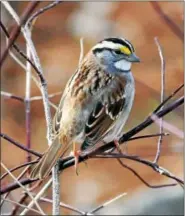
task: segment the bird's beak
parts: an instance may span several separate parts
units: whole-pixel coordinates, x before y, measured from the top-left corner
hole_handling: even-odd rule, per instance
[[[132,53],[128,58],[129,61],[132,62],[140,62],[140,58],[134,53]]]

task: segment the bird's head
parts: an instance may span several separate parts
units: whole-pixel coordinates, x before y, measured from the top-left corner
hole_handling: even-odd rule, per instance
[[[130,71],[132,63],[136,62],[140,62],[140,58],[136,56],[135,51],[133,46],[128,40],[121,38],[106,38],[98,43],[92,48],[92,52],[95,57],[97,61],[107,72],[112,73],[121,73]]]

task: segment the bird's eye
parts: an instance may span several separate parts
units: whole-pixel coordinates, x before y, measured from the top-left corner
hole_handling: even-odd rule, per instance
[[[115,52],[117,55],[124,54],[119,50],[114,50],[114,54]]]

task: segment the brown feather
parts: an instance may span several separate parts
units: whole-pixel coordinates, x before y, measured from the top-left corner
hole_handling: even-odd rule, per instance
[[[64,142],[61,144],[58,138],[56,139],[55,139],[53,143],[44,154],[40,160],[33,168],[30,175],[30,178],[34,179],[36,178],[43,179],[49,175],[53,166],[55,165],[58,160],[61,156],[66,150],[70,145]]]
[[[89,146],[95,144],[104,138],[108,132],[112,129],[117,118],[124,108],[125,103],[124,90],[125,84],[125,80],[122,78],[118,79],[116,79],[111,82],[116,82],[116,84],[114,88],[113,89],[109,89],[110,92],[108,97],[104,97],[104,94],[102,97],[97,103],[94,107],[93,111],[90,115],[85,127],[85,132],[86,138],[84,143],[82,144],[81,149],[84,150]]]

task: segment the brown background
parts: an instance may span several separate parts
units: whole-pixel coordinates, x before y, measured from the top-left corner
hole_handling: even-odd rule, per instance
[[[125,128],[126,131],[143,120],[157,105],[160,100],[160,58],[153,38],[157,36],[161,44],[166,62],[166,77],[165,94],[168,95],[179,86],[183,83],[183,42],[178,38],[158,15],[149,2],[63,2],[56,7],[46,12],[38,18],[34,27],[33,34],[33,40],[36,46],[48,84],[48,92],[52,93],[63,90],[67,81],[75,70],[78,64],[80,49],[79,40],[83,36],[85,53],[100,40],[108,36],[116,36],[125,37],[133,43],[137,54],[140,58],[142,62],[133,66],[132,70],[136,81],[136,95],[133,108],[127,124]],[[140,193],[145,191],[152,190],[143,185],[134,175],[120,166],[116,160],[102,159],[93,159],[88,161],[88,168],[83,163],[79,165],[80,176],[76,176],[73,168],[65,170],[61,176],[61,197],[62,201],[85,210],[88,210],[105,201],[123,192],[127,192],[127,196],[123,198],[116,207],[117,214],[124,213],[124,201],[132,198],[139,189]],[[25,108],[23,104],[14,100],[6,100],[2,97],[2,122],[1,120],[2,131],[14,139],[21,143],[26,143],[25,122]],[[183,178],[183,140],[172,134],[164,139],[159,164],[166,168],[179,177]],[[1,72],[1,86],[2,90],[24,97],[25,91],[25,72],[8,56]],[[31,105],[31,145],[34,150],[42,152],[47,148],[46,133],[46,127],[42,101],[33,101]],[[153,138],[143,140],[130,142],[127,149],[128,153],[140,156],[151,161],[155,156],[157,142],[157,138]],[[25,162],[26,158],[25,152],[13,146],[6,141],[1,140],[2,152],[1,156],[3,163],[10,168]],[[159,4],[164,11],[179,27],[183,32],[183,2],[160,2]],[[173,181],[155,173],[151,169],[139,164],[129,161],[126,162],[137,170],[146,180],[152,184],[168,183]],[[165,120],[182,130],[183,130],[183,108],[182,106],[164,118]],[[12,4],[19,14],[21,14],[28,2],[13,2]],[[142,132],[141,134],[155,133],[159,131],[158,126],[152,125]],[[13,22],[9,15],[4,12],[3,20],[10,28]],[[32,81],[31,96],[40,95],[40,91]],[[25,43],[23,38],[19,37],[17,41],[22,48],[25,49]],[[57,105],[61,96],[56,96],[52,101]],[[18,190],[13,193],[16,200],[20,191]],[[63,210],[64,214],[72,214],[70,211]],[[2,36],[2,50],[5,45],[4,40]],[[39,7],[46,5],[46,2],[41,2]],[[172,188],[168,188],[168,192],[178,189]],[[152,189],[155,190],[160,190],[162,194],[165,189]],[[110,213],[111,211],[105,209],[104,213]],[[6,183],[13,181],[9,178]],[[45,205],[46,208],[50,209],[49,205]],[[52,116],[54,111],[52,108]]]

